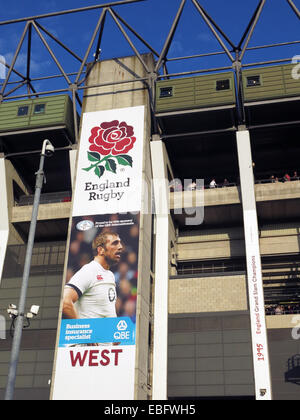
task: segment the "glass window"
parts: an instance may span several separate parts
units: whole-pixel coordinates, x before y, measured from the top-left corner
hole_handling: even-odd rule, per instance
[[[160,88],[160,98],[171,97],[173,96],[173,88],[171,87],[162,87],[164,88]]]
[[[226,80],[217,80],[216,83],[216,89],[217,91],[224,90],[229,90],[230,88],[230,80],[228,79],[224,79]]]
[[[36,104],[34,107],[34,114],[38,114],[45,113],[45,104]]]
[[[258,75],[254,75],[256,76],[248,76],[247,79],[247,87],[258,86],[262,85],[261,84],[260,80],[260,76]]]
[[[18,111],[17,116],[24,116],[28,115],[29,107],[30,106],[20,106],[19,108],[18,106]]]

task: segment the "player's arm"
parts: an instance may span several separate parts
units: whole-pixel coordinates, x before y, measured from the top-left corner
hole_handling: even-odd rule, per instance
[[[72,319],[78,319],[78,316],[74,305],[75,303],[79,298],[78,294],[76,290],[70,287],[65,287],[63,298],[63,306],[62,311],[65,318]]]

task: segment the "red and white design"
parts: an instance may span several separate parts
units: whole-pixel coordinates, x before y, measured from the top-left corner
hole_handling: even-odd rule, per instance
[[[99,214],[99,207],[109,214],[140,211],[141,205],[143,150],[144,126],[144,106],[86,113],[82,116],[82,126],[76,177],[76,182],[73,201],[73,215],[79,216]]]
[[[134,372],[135,362],[135,346],[103,346],[93,347],[88,347],[60,348],[56,366],[56,378],[53,396],[53,400],[134,400],[134,374],[129,374],[129,372]],[[66,386],[66,378],[68,378],[68,386]]]
[[[137,137],[133,137],[134,131],[133,126],[128,126],[125,121],[119,123],[118,119],[110,122],[104,122],[100,124],[100,127],[94,127],[91,131],[91,135],[89,139],[91,145],[89,149],[93,152],[97,152],[101,155],[106,156],[110,154],[114,156],[122,154],[125,154],[132,149]]]

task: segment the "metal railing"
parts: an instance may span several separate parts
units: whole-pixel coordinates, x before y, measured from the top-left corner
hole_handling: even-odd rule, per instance
[[[265,308],[265,311],[266,315],[287,315],[300,314],[300,307],[297,309],[284,309],[276,312],[276,310],[271,310],[267,308]]]
[[[292,178],[291,176],[289,180],[288,180],[284,177],[277,178],[279,177],[264,179],[257,179],[255,180],[255,184],[273,183],[277,183],[279,182],[284,183],[294,181],[299,181],[300,179],[300,177],[298,176],[293,176]]]
[[[40,203],[41,204],[55,203],[70,202],[72,199],[72,194],[69,190],[64,192],[60,192],[50,193],[41,194]],[[24,195],[20,197],[20,199],[14,204],[17,206],[28,206],[33,205],[34,197],[33,195]]]
[[[298,176],[293,176],[288,180],[284,178],[286,177],[282,177],[255,179],[254,183],[257,185],[259,184],[282,183],[290,182],[295,181],[299,181],[300,177]],[[237,181],[235,182],[219,182],[214,185],[214,186],[209,184],[211,183],[205,184],[204,184],[202,188],[207,189],[213,189],[231,187],[235,187],[239,186],[239,182]],[[170,190],[170,192],[187,191],[193,191],[198,190],[200,189],[195,186],[189,186],[185,187],[183,182],[182,184],[178,183],[177,185],[171,185],[169,186]]]

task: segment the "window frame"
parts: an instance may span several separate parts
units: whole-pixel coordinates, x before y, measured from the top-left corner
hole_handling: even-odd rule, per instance
[[[45,114],[46,110],[46,103],[40,103],[36,104],[33,104],[33,110],[32,115],[38,115]],[[36,112],[36,108],[40,106],[43,106],[43,110],[39,112]]]
[[[30,114],[30,105],[19,105],[17,109],[17,117],[28,117]],[[27,112],[22,114],[20,114],[20,110],[26,108],[27,110]]]
[[[168,86],[164,87],[160,87],[159,95],[159,99],[169,98],[174,96],[174,90],[173,86]],[[163,91],[167,92],[164,94],[162,94],[162,90]]]
[[[228,90],[232,89],[231,88],[231,82],[229,78],[225,79],[220,79],[216,80],[215,89],[218,92]],[[222,88],[223,87],[219,88],[218,87],[218,83],[224,83],[224,82],[228,83],[228,87]]]
[[[257,87],[258,86],[262,86],[262,84],[261,75],[257,74],[259,75],[252,75],[246,76],[246,84],[247,88]],[[252,79],[257,78],[258,82],[254,82],[253,84],[249,84],[249,80],[251,79],[252,77]]]

